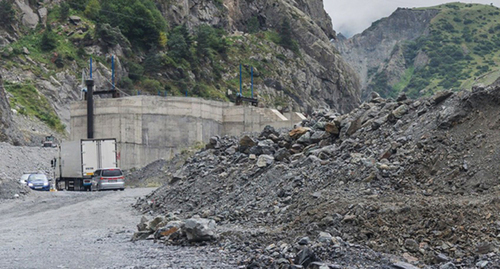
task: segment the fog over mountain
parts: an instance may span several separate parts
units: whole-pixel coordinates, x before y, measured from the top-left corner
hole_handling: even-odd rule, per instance
[[[330,0],[325,0],[324,3],[325,9],[329,14],[333,22],[334,28],[338,33],[342,33],[344,36],[349,37],[361,32],[369,27],[371,23],[384,17],[387,17],[399,7],[411,8],[414,7],[429,7],[445,3],[456,2],[471,3],[492,4],[500,8],[500,0],[447,1],[445,0],[421,0],[417,1],[411,0],[386,0],[382,1],[364,0],[338,0],[334,1]]]

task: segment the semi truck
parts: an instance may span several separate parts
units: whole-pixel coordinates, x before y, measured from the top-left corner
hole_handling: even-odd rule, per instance
[[[92,177],[96,169],[112,167],[118,167],[116,139],[81,139],[81,140],[62,142],[59,146],[59,155],[52,161],[52,165],[55,169],[55,185],[57,190],[69,190],[78,191],[76,190],[90,191],[92,187]]]

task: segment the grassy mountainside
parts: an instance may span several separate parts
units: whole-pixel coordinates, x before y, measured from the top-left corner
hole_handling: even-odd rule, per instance
[[[386,64],[378,70],[372,70],[373,79],[368,86],[373,90],[385,96],[396,97],[400,92],[404,92],[413,97],[430,94],[443,89],[470,89],[473,85],[480,83],[489,85],[500,76],[500,9],[494,6],[456,3],[452,3],[430,8],[440,10],[439,14],[432,19],[427,35],[421,36],[415,40],[402,43],[395,47],[389,62],[394,61],[394,58],[401,58],[404,63],[404,70],[398,78],[390,77],[392,65]]]
[[[399,8],[388,17],[375,22],[362,33],[347,39],[341,36],[335,43],[344,59],[357,71],[361,79],[362,89],[362,99],[368,100],[372,91],[378,92],[384,97],[394,97],[403,92],[412,97],[427,95],[443,89],[469,89],[475,85],[489,85],[500,76],[499,66],[500,58],[500,9],[491,5],[451,3],[427,8]]]

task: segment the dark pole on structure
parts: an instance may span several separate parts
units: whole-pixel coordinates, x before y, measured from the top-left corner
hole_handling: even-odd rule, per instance
[[[251,68],[251,98],[253,98],[253,65]]]
[[[242,95],[242,64],[240,64],[240,95]]]
[[[112,90],[115,90],[115,71],[114,58],[114,54],[112,57]]]
[[[93,118],[94,120],[93,103],[93,91],[94,81],[91,79],[89,79],[84,82],[86,82],[87,90],[87,138],[89,139],[93,139],[94,137],[94,125]]]

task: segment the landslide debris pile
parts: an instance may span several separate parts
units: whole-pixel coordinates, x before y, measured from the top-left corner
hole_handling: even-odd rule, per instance
[[[307,268],[311,261],[330,262],[330,268],[346,266],[380,266],[391,265],[396,268],[413,268],[410,264],[432,268],[496,268],[500,263],[498,252],[500,232],[499,199],[500,143],[500,86],[457,93],[445,91],[417,100],[408,100],[403,94],[395,100],[385,100],[374,94],[372,100],[348,114],[342,115],[327,111],[318,112],[294,130],[276,130],[267,126],[260,135],[237,137],[213,137],[206,148],[187,160],[181,168],[165,172],[166,184],[136,203],[136,207],[146,213],[178,216],[182,218],[200,217],[213,220],[217,223],[220,234],[218,242],[226,248],[242,249],[253,257],[246,262],[251,267],[289,268],[290,264]],[[391,254],[402,258],[395,263],[395,258],[381,253]],[[300,257],[306,257],[309,263],[300,263]]]

